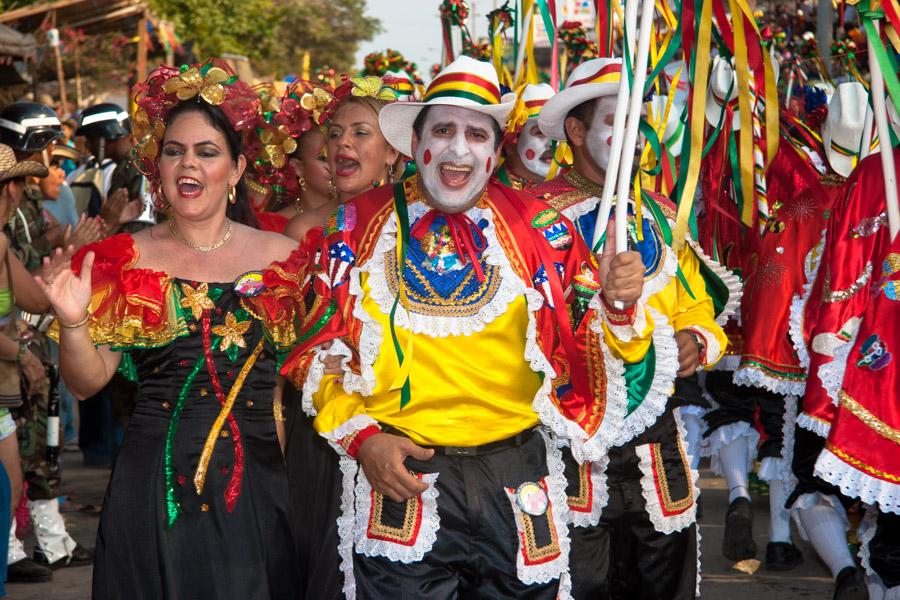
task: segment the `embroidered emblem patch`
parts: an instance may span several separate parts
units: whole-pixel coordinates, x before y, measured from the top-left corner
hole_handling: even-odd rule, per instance
[[[263,278],[262,272],[258,271],[250,271],[238,277],[235,282],[234,289],[236,293],[244,297],[254,297],[260,294],[266,287]]]
[[[515,497],[517,506],[525,513],[532,516],[540,516],[546,513],[549,503],[549,499],[547,494],[543,487],[534,482],[525,482],[518,486]]]
[[[881,370],[891,362],[892,356],[888,349],[886,344],[876,333],[868,337],[860,347],[859,352],[861,357],[857,364],[858,367],[866,367],[874,371]]]
[[[331,286],[334,287],[342,283],[349,269],[355,265],[355,254],[347,244],[342,241],[338,241],[330,245],[328,250],[329,254],[329,275]]]
[[[571,248],[574,239],[567,225],[561,221],[557,221],[541,230],[545,238],[552,247],[557,250],[566,250]]]
[[[349,232],[354,229],[357,221],[356,205],[346,204],[341,206],[333,212],[329,216],[324,229],[324,234],[328,236],[344,231]]]

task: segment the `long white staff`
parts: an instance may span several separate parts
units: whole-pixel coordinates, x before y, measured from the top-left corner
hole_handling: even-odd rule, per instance
[[[630,181],[634,160],[643,99],[643,91],[646,80],[651,28],[654,9],[654,0],[643,0],[638,43],[633,76],[633,86],[631,92],[622,155],[617,181],[616,193],[618,198],[615,217],[616,253],[627,251],[627,216]]]
[[[892,240],[900,229],[900,209],[898,209],[898,193],[896,183],[896,172],[893,149],[890,142],[890,127],[886,111],[884,96],[884,82],[878,61],[874,59],[876,55],[871,37],[868,42],[868,49],[870,60],[871,91],[873,102],[874,115],[880,142],[880,152],[884,178],[889,230]],[[880,29],[877,20],[874,24],[876,33]]]
[[[614,116],[613,130],[609,160],[606,171],[591,247],[595,248],[601,237],[606,232],[612,200],[616,187],[616,181],[621,157],[626,124],[626,117],[629,101],[629,87],[626,70],[628,68],[623,57],[622,69]],[[637,12],[638,0],[626,0],[624,18],[625,41],[629,44],[630,49],[629,56],[634,56],[635,42],[635,31],[637,24]]]

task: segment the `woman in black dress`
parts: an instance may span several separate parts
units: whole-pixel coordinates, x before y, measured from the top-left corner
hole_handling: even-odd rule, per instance
[[[160,66],[136,91],[135,135],[141,166],[170,220],[135,234],[114,236],[76,253],[59,251],[46,263],[39,283],[53,305],[60,327],[60,368],[69,389],[79,398],[89,397],[105,385],[117,369],[138,382],[140,395],[107,490],[98,536],[93,588],[94,599],[259,599],[296,598],[295,559],[289,530],[287,477],[279,442],[276,378],[278,359],[296,341],[295,284],[289,273],[296,271],[293,241],[277,234],[262,232],[240,223],[249,211],[240,180],[247,161],[241,153],[241,130],[253,124],[258,100],[250,88],[212,62],[181,71]]]

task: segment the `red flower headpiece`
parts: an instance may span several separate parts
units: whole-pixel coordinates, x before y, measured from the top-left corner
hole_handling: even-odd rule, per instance
[[[168,114],[178,103],[186,101],[204,101],[221,109],[235,131],[243,131],[255,125],[260,101],[258,95],[245,83],[240,81],[227,64],[217,59],[210,59],[203,63],[191,66],[184,65],[179,69],[162,65],[152,71],[145,82],[136,84],[132,89],[132,97],[136,107],[132,117],[133,135],[137,141],[134,150],[139,168],[151,183],[154,193],[158,192],[159,178],[157,159],[167,123]]]

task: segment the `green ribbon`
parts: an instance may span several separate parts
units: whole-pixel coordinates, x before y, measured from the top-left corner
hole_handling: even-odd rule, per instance
[[[655,375],[656,359],[655,344],[651,341],[649,348],[643,359],[635,363],[628,363],[624,365],[627,394],[626,418],[632,414],[643,403],[651,389]]]
[[[871,41],[874,52],[882,73],[885,85],[895,106],[900,106],[900,81],[897,76],[897,62],[893,52],[888,52],[881,40],[880,36],[876,30],[874,21],[885,17],[882,10],[871,10],[868,3],[857,5],[860,19],[866,31],[867,38]]]
[[[397,249],[398,257],[402,257],[402,262],[398,261],[398,264],[405,264],[406,254],[410,237],[410,229],[407,200],[403,183],[394,183],[394,206],[399,233],[398,247]],[[398,290],[389,316],[391,337],[399,366],[403,364],[404,356],[403,350],[396,332],[396,312],[400,302],[400,289],[403,284],[403,269],[398,274]],[[401,400],[400,405],[401,411],[411,401],[411,389],[409,376],[407,377],[401,389]]]

